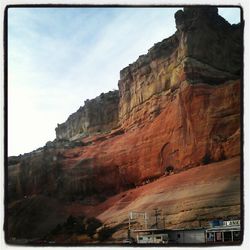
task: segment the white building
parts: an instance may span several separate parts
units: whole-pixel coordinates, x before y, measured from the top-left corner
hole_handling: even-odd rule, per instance
[[[134,230],[134,233],[136,233],[136,242],[139,244],[168,244],[169,239],[168,234],[161,229],[146,229],[142,230]]]

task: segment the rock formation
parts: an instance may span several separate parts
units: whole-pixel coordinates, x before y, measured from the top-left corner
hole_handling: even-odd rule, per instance
[[[56,129],[56,139],[73,139],[74,137],[86,135],[93,133],[109,131],[110,130],[117,125],[118,119],[118,109],[119,97],[119,93],[116,89],[116,91],[111,91],[107,93],[103,93],[99,96],[94,99],[85,101],[84,107],[80,107],[78,111],[70,115],[66,122],[58,125]]]
[[[138,60],[121,71],[121,78],[119,82],[119,87],[121,99],[119,112],[120,122],[126,128],[139,121],[144,122],[143,117],[136,111],[148,107],[151,97],[164,98],[170,92],[179,87],[182,82],[186,81],[190,84],[206,83],[212,85],[216,85],[221,84],[228,80],[238,79],[240,76],[241,65],[242,37],[241,28],[236,25],[231,25],[217,14],[217,7],[199,8],[196,7],[192,8],[188,7],[175,13],[177,31],[174,35],[153,46],[146,55],[140,56]],[[164,100],[160,100],[152,108],[151,112],[158,112]],[[146,115],[145,119],[149,119]]]
[[[130,209],[140,209],[153,208],[155,204],[159,207],[169,206],[174,216],[168,215],[172,228],[197,226],[197,216],[202,217],[204,221],[224,215],[240,217],[240,167],[241,111],[242,35],[242,26],[230,24],[219,16],[215,7],[187,7],[175,14],[177,31],[174,35],[153,46],[146,55],[140,56],[137,61],[131,64],[120,72],[119,91],[109,92],[89,101],[75,113],[70,116],[67,121],[56,128],[57,139],[44,147],[23,156],[9,158],[8,177],[8,197],[11,204],[17,200],[28,199],[40,195],[71,204],[64,207],[70,213],[85,213],[99,218],[106,223],[121,223]],[[186,191],[188,185],[198,192],[192,197]],[[111,218],[105,210],[113,212],[117,218]],[[119,197],[121,192],[128,199]],[[150,196],[155,197],[154,201],[150,200]],[[210,207],[216,207],[208,213]],[[175,194],[179,199],[174,199]],[[136,193],[135,197],[130,193]],[[181,208],[179,204],[185,204]],[[200,196],[204,195],[203,201]]]

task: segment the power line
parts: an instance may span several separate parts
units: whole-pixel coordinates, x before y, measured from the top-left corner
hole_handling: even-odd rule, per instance
[[[154,213],[155,219],[155,225],[157,229],[158,227],[158,217],[161,213],[160,212],[162,211],[157,208],[153,209],[155,210],[155,215]]]

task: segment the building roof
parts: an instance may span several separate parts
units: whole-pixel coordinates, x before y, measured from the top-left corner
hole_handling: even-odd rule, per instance
[[[162,231],[166,231],[166,229],[136,229],[132,231],[137,232],[155,232],[153,231],[157,232]]]
[[[219,227],[215,227],[206,229],[206,231],[215,231],[220,230],[221,231],[226,230],[224,231],[233,230],[240,230],[240,226],[217,226]]]
[[[136,229],[132,231],[135,232],[162,232],[177,231],[189,231],[202,230],[206,230],[206,228],[192,228],[188,229]]]

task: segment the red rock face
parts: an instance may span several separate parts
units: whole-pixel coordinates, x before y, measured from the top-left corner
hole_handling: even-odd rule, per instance
[[[151,180],[167,173],[169,167],[173,168],[173,172],[178,172],[193,167],[219,161],[240,155],[240,81],[232,81],[218,86],[213,86],[205,84],[192,85],[184,83],[174,92],[160,98],[165,98],[165,106],[157,113],[151,113],[152,118],[149,117],[150,105],[160,101],[155,98],[153,103],[149,104],[147,109],[141,109],[139,113],[144,122],[124,133],[117,131],[104,135],[94,136],[83,139],[85,146],[78,146],[71,149],[51,149],[28,158],[9,172],[11,197],[21,198],[26,195],[37,194],[47,194],[68,200],[75,199],[83,200],[87,197],[94,195],[106,197],[124,190],[140,185],[147,180]]]
[[[123,134],[110,138],[104,136],[102,140],[97,141],[91,146],[71,150],[81,155],[80,158],[88,159],[92,159],[94,179],[96,186],[102,188],[110,184],[114,189],[118,190],[127,186],[135,186],[142,182],[146,179],[159,176],[164,174],[167,167],[172,166],[176,171],[184,169],[230,158],[240,154],[240,81],[231,81],[224,85],[214,86],[203,84],[192,85],[183,83],[179,89],[163,98],[166,98],[165,105],[157,116],[145,123],[145,118],[143,124],[139,125]],[[150,106],[149,109],[144,109],[140,110],[141,117],[145,116],[149,118]]]

